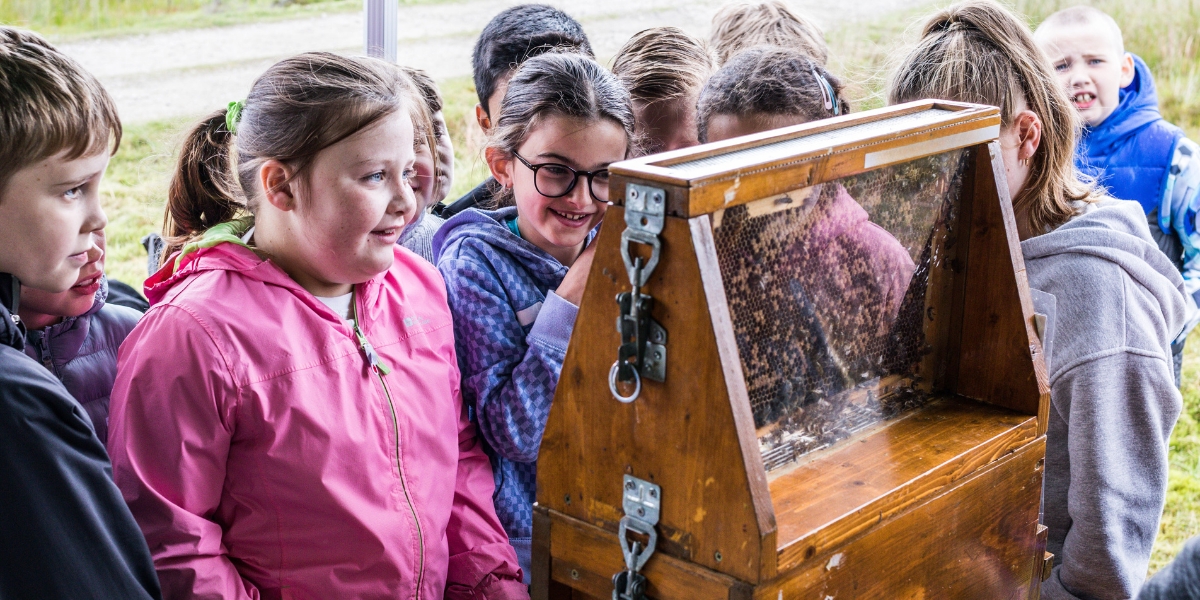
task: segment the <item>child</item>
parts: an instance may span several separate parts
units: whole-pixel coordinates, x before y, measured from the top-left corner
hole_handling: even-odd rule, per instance
[[[713,18],[709,44],[716,51],[718,65],[723,65],[739,52],[752,47],[762,45],[792,48],[810,57],[823,67],[827,63],[828,49],[822,32],[814,23],[793,12],[780,0],[768,0],[764,2],[737,2],[723,6]]]
[[[576,52],[593,59],[594,53],[587,37],[579,23],[563,11],[545,4],[520,4],[507,9],[495,16],[482,31],[472,52],[472,67],[475,87],[479,102],[475,108],[476,121],[486,135],[491,131],[493,118],[497,114],[509,80],[523,61],[552,50]],[[469,208],[491,206],[496,182],[491,177],[453,203],[435,207],[435,214],[447,219]]]
[[[108,222],[99,204],[98,185],[110,156],[118,148],[122,131],[114,103],[97,80],[75,62],[32,33],[0,25],[0,185],[0,346],[0,514],[0,598],[159,598],[160,594],[148,548],[110,475],[109,460],[86,412],[52,373],[23,353],[25,332],[20,316],[21,287],[49,294],[68,294],[95,253],[96,238]]]
[[[440,203],[447,196],[453,174],[453,150],[442,111],[442,101],[435,82],[423,70],[407,67],[401,67],[412,80],[422,100],[414,114],[414,129],[415,175],[410,181],[417,203],[417,214],[415,222],[406,227],[398,243],[433,264],[432,237],[445,220],[429,212],[429,208]]]
[[[73,286],[64,292],[53,294],[32,288],[22,287],[19,314],[27,329],[25,353],[52,371],[86,411],[101,442],[106,442],[109,400],[116,372],[117,349],[137,323],[142,314],[134,309],[107,303],[108,283],[104,273],[105,238],[102,230],[95,233],[95,245],[88,251],[87,260]]]
[[[1200,153],[1200,147],[1160,116],[1152,74],[1140,57],[1125,52],[1120,28],[1109,15],[1089,6],[1075,6],[1052,14],[1039,27],[1034,35],[1056,70],[1060,81],[1086,124],[1076,150],[1076,163],[1080,170],[1096,179],[1115,198],[1139,201],[1147,217],[1153,238],[1184,276],[1186,297],[1200,304],[1200,234],[1196,230],[1200,199]],[[1184,341],[1200,318],[1200,310],[1190,305],[1185,327],[1175,337],[1172,346],[1176,384],[1180,386]]]
[[[837,391],[856,384],[878,368],[877,356],[863,354],[859,348],[887,346],[886,338],[902,305],[916,266],[911,255],[889,232],[869,220],[869,216],[839,183],[818,186],[804,202],[812,204],[802,220],[797,222],[786,255],[778,258],[752,257],[789,266],[788,284],[798,305],[812,307],[813,319],[805,321],[797,335],[828,341],[819,350],[796,362],[788,362],[793,353],[770,358],[784,379],[800,381],[799,389]],[[833,117],[848,113],[849,107],[842,95],[842,84],[811,58],[795,50],[773,47],[756,47],[738,53],[705,84],[698,101],[698,134],[701,141],[712,142]],[[726,219],[718,235],[741,226],[740,218]],[[848,303],[857,303],[857,318],[847,320],[843,307]],[[768,415],[755,415],[761,420],[771,420]],[[780,409],[790,411],[790,401]]]
[[[1053,329],[1043,336],[1051,397],[1043,494],[1043,522],[1049,529],[1048,551],[1055,555],[1056,565],[1041,589],[1042,598],[1131,598],[1143,583],[1166,492],[1168,440],[1182,403],[1172,375],[1170,340],[1182,325],[1185,307],[1181,276],[1151,238],[1142,210],[1134,203],[1109,200],[1080,177],[1072,160],[1079,119],[1028,28],[1008,10],[989,0],[951,5],[925,24],[922,38],[894,76],[888,98],[894,103],[933,97],[999,106],[1001,114],[1000,146],[1035,310],[1052,316]]]
[[[705,84],[697,103],[697,133],[700,141],[706,143],[848,114],[849,105],[842,95],[842,83],[813,59],[796,50],[774,47],[758,47],[741,53],[723,67]]]
[[[689,147],[697,145],[695,109],[700,89],[714,70],[714,62],[711,54],[702,42],[675,27],[655,27],[635,34],[618,52],[613,61],[612,71],[631,94],[637,125],[636,131],[642,144],[643,151],[649,154]]]
[[[532,505],[536,498],[536,459],[593,253],[585,249],[608,205],[608,164],[629,157],[635,124],[629,97],[616,78],[590,59],[579,55],[552,53],[528,60],[514,75],[505,94],[485,155],[492,173],[503,189],[496,199],[503,208],[494,211],[468,210],[450,219],[434,238],[434,251],[447,284],[463,378],[464,399],[472,406],[496,470],[496,509],[527,574],[531,551]]]
[[[515,558],[491,505],[492,474],[460,398],[450,313],[437,269],[395,243],[417,212],[408,180],[412,175],[414,89],[399,67],[373,59],[310,52],[278,62],[255,81],[246,99],[201,121],[187,137],[169,195],[172,253],[145,287],[154,304],[122,347],[111,407],[109,444],[116,480],[153,549],[159,576],[167,598],[352,598],[367,597],[528,598]]]

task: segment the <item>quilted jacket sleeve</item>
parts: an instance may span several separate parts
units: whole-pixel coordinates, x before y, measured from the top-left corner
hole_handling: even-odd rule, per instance
[[[447,285],[450,305],[454,315],[456,345],[463,376],[464,398],[473,403],[480,431],[491,447],[501,456],[514,462],[532,462],[536,460],[578,307],[550,292],[527,335],[497,276],[486,263],[468,258],[444,259],[439,264]]]

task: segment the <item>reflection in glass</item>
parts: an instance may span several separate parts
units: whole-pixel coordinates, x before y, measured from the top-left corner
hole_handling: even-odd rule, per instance
[[[920,404],[920,364],[926,348],[926,295],[931,267],[937,267],[947,232],[961,187],[966,151],[959,150],[884,168],[727,209],[713,216],[714,238],[754,418],[768,470],[788,464],[802,454],[829,445],[861,429]]]

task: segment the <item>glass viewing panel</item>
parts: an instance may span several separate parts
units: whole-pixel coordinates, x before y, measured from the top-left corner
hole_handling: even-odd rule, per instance
[[[965,148],[903,163],[730,208],[713,215],[714,240],[763,458],[768,471],[788,465],[806,453],[828,446],[869,426],[924,404],[931,374],[922,372],[922,362],[932,347],[927,339],[931,309],[927,304],[931,270],[940,269],[961,189],[969,152]]]

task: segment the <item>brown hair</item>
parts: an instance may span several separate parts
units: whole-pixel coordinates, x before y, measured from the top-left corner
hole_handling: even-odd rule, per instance
[[[635,151],[634,116],[629,94],[614,76],[590,58],[574,53],[550,53],[529,59],[519,68],[510,81],[501,105],[500,113],[488,144],[488,148],[497,149],[511,156],[540,122],[551,115],[589,121],[607,119],[623,127],[628,141],[626,156],[630,156]],[[494,205],[501,206],[512,204],[512,190],[499,190],[494,197]]]
[[[713,117],[723,114],[739,116],[760,115],[795,115],[813,121],[849,113],[849,105],[842,95],[843,84],[813,59],[795,50],[775,47],[757,47],[739,53],[707,82],[700,94],[697,105],[698,140],[707,142],[708,125]]]
[[[292,167],[296,176],[301,175],[319,152],[411,104],[412,84],[399,68],[381,60],[316,52],[303,54],[277,62],[255,81],[244,103],[233,134],[227,127],[227,109],[217,110],[192,128],[184,142],[177,167],[169,188],[164,233],[168,243],[162,260],[208,229],[247,212],[253,213],[259,196],[257,172],[263,162],[272,158]]]
[[[714,57],[703,42],[680,29],[670,26],[647,29],[632,36],[622,47],[613,60],[612,71],[629,92],[633,100],[647,104],[692,97],[697,93],[715,69]]]
[[[812,22],[793,12],[780,0],[769,0],[764,2],[741,2],[725,5],[713,17],[710,43],[717,55],[718,64],[724,64],[740,51],[756,46],[765,45],[793,48],[811,57],[823,66],[827,63],[828,49],[822,31]]]
[[[1080,121],[1027,26],[1005,8],[990,0],[974,0],[953,5],[935,14],[924,27],[921,40],[900,66],[890,85],[889,100],[893,103],[930,98],[936,98],[993,105],[1000,108],[1002,128],[1011,126],[1022,103],[1042,121],[1041,144],[1030,160],[1030,177],[1024,188],[1013,201],[1015,207],[1026,209],[1032,230],[1039,234],[1059,226],[1076,214],[1075,202],[1094,202],[1101,197],[1094,185],[1081,177],[1074,165],[1074,152]]]
[[[28,31],[0,25],[0,162],[0,191],[12,175],[22,169],[65,150],[68,160],[99,153],[110,147],[114,155],[121,141],[122,129],[114,102],[100,83],[74,60],[61,53],[40,36]]]

